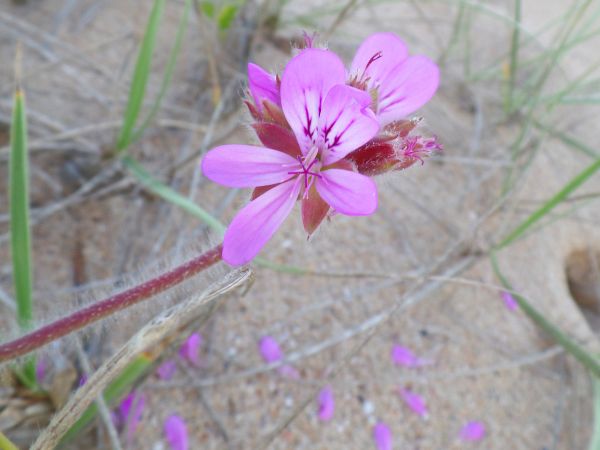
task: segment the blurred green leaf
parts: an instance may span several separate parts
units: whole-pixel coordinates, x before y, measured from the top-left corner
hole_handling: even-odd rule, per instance
[[[0,450],[20,450],[3,434],[0,430]]]
[[[232,23],[236,16],[238,10],[238,6],[234,4],[229,4],[224,6],[220,11],[217,19],[217,23],[218,27],[221,31],[225,31],[229,29]]]
[[[148,80],[151,68],[152,55],[155,45],[160,19],[164,11],[165,0],[155,0],[147,26],[139,52],[129,93],[128,101],[123,120],[123,124],[116,145],[118,151],[121,152],[127,148],[131,142],[133,132],[145,95]]]
[[[209,18],[214,18],[215,12],[215,6],[213,2],[207,1],[205,1],[200,3],[200,7],[203,14],[207,16]]]
[[[592,434],[589,445],[588,450],[600,450],[600,379],[596,377],[592,376],[592,382],[594,394],[594,424]]]

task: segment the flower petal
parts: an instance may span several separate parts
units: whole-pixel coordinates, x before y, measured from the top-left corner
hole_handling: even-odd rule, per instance
[[[436,64],[425,56],[414,56],[407,59],[387,75],[381,82],[378,94],[378,115],[383,125],[405,117],[420,108],[432,98],[439,85],[439,69]]]
[[[392,438],[392,434],[390,428],[385,424],[379,421],[373,428],[373,438],[376,444],[377,450],[392,450],[393,446]]]
[[[321,421],[328,421],[332,419],[334,414],[335,408],[335,402],[334,398],[333,391],[330,386],[326,386],[321,390],[319,394],[318,401],[319,405],[318,416]]]
[[[516,311],[519,307],[517,302],[511,293],[510,293],[506,291],[501,291],[501,296],[507,309],[511,310],[512,311]]]
[[[282,359],[283,355],[278,343],[272,336],[263,336],[259,342],[259,350],[263,359],[267,363],[272,363],[281,359]]]
[[[156,373],[161,380],[167,381],[171,379],[174,375],[177,369],[176,361],[172,360],[166,360],[156,369]]]
[[[405,347],[398,345],[394,345],[392,349],[391,356],[394,363],[401,366],[412,368],[422,367],[433,363],[429,360],[421,358],[415,356],[411,350]]]
[[[331,169],[320,172],[321,177],[316,179],[316,188],[321,197],[333,208],[338,212],[347,215],[354,216],[369,215],[376,211],[377,205],[377,189],[375,183],[368,177],[348,170],[336,169]]]
[[[222,257],[228,263],[235,266],[245,264],[255,257],[280,226],[291,211],[297,199],[301,184],[297,177],[273,188],[252,201],[237,214],[228,228],[224,236]]]
[[[408,50],[405,44],[396,34],[387,32],[373,34],[363,41],[355,55],[351,65],[351,71],[353,75],[362,76],[364,72],[370,79],[369,84],[370,88],[378,85],[391,71],[408,57]],[[372,60],[380,51],[381,56],[378,59]]]
[[[188,450],[188,436],[187,427],[184,420],[179,415],[172,415],[166,419],[164,425],[164,433],[167,441],[171,447],[172,450]]]
[[[379,123],[370,108],[371,98],[368,93],[349,86],[337,85],[330,89],[324,101],[318,127],[319,131],[318,141],[323,149],[323,159],[324,165],[329,165],[341,159],[349,153],[366,143],[378,133]]]
[[[427,407],[423,397],[407,389],[400,389],[399,393],[407,406],[416,414],[423,418],[427,417],[428,413]]]
[[[202,336],[198,333],[193,333],[184,341],[179,350],[180,357],[188,361],[194,365],[198,366],[200,362],[199,357],[200,347],[202,343]]]
[[[317,139],[317,126],[324,100],[329,90],[336,84],[344,84],[346,76],[344,64],[336,54],[326,50],[311,48],[303,51],[289,61],[282,76],[281,89],[281,100],[282,108],[290,126],[294,132],[303,153],[307,153]]]
[[[277,105],[281,104],[278,85],[277,84],[276,77],[257,65],[249,62],[248,67],[248,83],[250,92],[257,108],[261,111],[262,109],[262,103],[264,99],[268,100]]]
[[[478,441],[484,438],[486,433],[485,425],[481,422],[477,421],[472,421],[467,423],[466,423],[460,431],[459,438],[464,441]]]
[[[231,187],[254,187],[280,183],[294,176],[288,173],[299,167],[299,162],[287,154],[279,151],[258,146],[242,145],[224,145],[215,148],[208,152],[203,159],[201,165],[203,174],[214,182]]]

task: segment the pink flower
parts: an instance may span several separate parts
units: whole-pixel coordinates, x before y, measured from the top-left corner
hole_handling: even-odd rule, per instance
[[[171,415],[165,420],[164,427],[164,433],[167,441],[173,450],[188,450],[188,435],[185,421],[179,415]]]
[[[422,418],[426,418],[428,414],[427,407],[423,397],[407,389],[400,389],[399,393],[405,403],[411,410]]]
[[[249,62],[248,67],[248,86],[254,103],[259,113],[262,113],[264,107],[263,102],[267,101],[277,106],[281,106],[281,101],[279,91],[279,83],[276,77],[257,65]]]
[[[485,425],[481,422],[477,421],[472,421],[465,424],[461,430],[459,436],[460,439],[464,441],[478,441],[484,438],[486,433]]]
[[[303,51],[288,63],[282,77],[280,90],[282,110],[295,137],[300,153],[292,154],[270,148],[242,145],[223,145],[208,152],[202,161],[202,172],[211,180],[230,187],[261,187],[268,189],[253,200],[237,214],[226,231],[223,244],[223,259],[231,265],[242,265],[253,259],[289,215],[297,199],[301,197],[303,224],[312,233],[331,208],[338,213],[353,216],[371,215],[377,208],[377,188],[371,179],[352,170],[352,166],[341,160],[348,154],[366,143],[378,133],[379,124],[370,108],[371,98],[368,93],[345,85],[346,73],[343,63],[333,52],[310,48]]]
[[[507,309],[511,310],[512,311],[516,311],[518,308],[518,304],[512,294],[506,291],[501,291],[501,296]]]
[[[368,90],[374,99],[374,104],[373,108],[382,126],[404,118],[419,109],[432,98],[439,85],[439,70],[436,64],[424,56],[408,56],[408,49],[402,40],[394,33],[376,33],[367,38],[358,49],[351,64],[352,77],[349,84]]]
[[[174,375],[177,369],[176,361],[171,360],[166,360],[155,370],[160,379],[167,381],[171,379]]]
[[[179,350],[179,354],[181,358],[187,360],[194,365],[198,366],[200,361],[199,358],[200,347],[202,343],[202,336],[198,333],[193,333],[184,341]]]
[[[318,416],[321,421],[327,421],[332,420],[335,409],[335,403],[334,399],[333,390],[328,385],[321,390],[319,394],[318,401],[319,405]]]
[[[392,438],[392,434],[390,428],[385,424],[379,421],[373,428],[373,437],[377,450],[392,450],[393,446]]]
[[[398,345],[394,345],[391,352],[392,361],[397,365],[403,366],[411,368],[421,367],[432,363],[430,360],[419,358],[414,355],[411,350],[405,347]]]

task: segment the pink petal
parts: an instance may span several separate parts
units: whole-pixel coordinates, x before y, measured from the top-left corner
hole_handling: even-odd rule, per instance
[[[300,378],[300,374],[296,368],[290,365],[284,365],[280,367],[279,367],[278,371],[281,376],[291,379],[296,380]]]
[[[514,311],[518,309],[518,303],[515,299],[512,294],[506,291],[502,291],[501,294],[502,298],[507,309]]]
[[[411,350],[405,347],[398,345],[394,345],[392,349],[391,356],[394,363],[401,366],[413,368],[420,367],[431,364],[431,361],[424,359],[416,357]]]
[[[222,258],[228,263],[235,266],[244,264],[253,259],[281,225],[291,211],[297,199],[300,189],[299,179],[292,179],[275,187],[253,200],[236,215],[227,230],[224,237]]]
[[[349,153],[366,143],[378,133],[379,123],[369,107],[372,100],[368,93],[349,86],[337,85],[329,90],[323,104],[318,126],[320,147],[325,148],[323,152],[323,164],[327,166],[341,159]]]
[[[281,89],[281,98],[282,108],[289,124],[296,136],[303,153],[307,153],[317,138],[317,126],[324,99],[331,88],[337,84],[345,84],[345,66],[338,56],[332,52],[320,49],[310,48],[303,51],[289,61],[282,76]]]
[[[167,441],[173,450],[188,450],[188,434],[185,422],[179,415],[172,415],[166,419],[164,423],[164,433]]]
[[[393,446],[392,438],[392,434],[390,428],[386,424],[379,422],[373,428],[373,437],[377,450],[392,450]]]
[[[377,189],[375,183],[368,177],[348,170],[336,169],[330,169],[320,172],[321,177],[316,179],[316,188],[321,197],[334,209],[338,212],[347,215],[354,216],[369,215],[376,211],[377,205]]]
[[[43,357],[39,357],[36,362],[35,369],[35,378],[37,383],[39,384],[43,384],[45,380],[47,369],[47,360]]]
[[[415,413],[421,417],[425,418],[428,414],[427,408],[424,399],[419,395],[413,392],[406,389],[401,389],[400,394],[406,405]]]
[[[395,33],[377,33],[368,37],[360,46],[356,53],[351,65],[351,73],[360,77],[364,74],[369,77],[369,87],[373,87],[379,85],[384,78],[395,68],[408,57],[408,49],[402,40]],[[381,57],[373,61],[371,59],[380,52]]]
[[[263,359],[266,363],[272,363],[280,360],[283,356],[282,352],[277,341],[271,336],[265,336],[260,339],[259,344],[259,348],[261,355]]]
[[[252,63],[248,63],[248,85],[255,104],[259,111],[262,111],[262,100],[268,100],[277,105],[281,104],[278,85],[277,84],[276,77],[257,65]]]
[[[319,405],[318,416],[321,421],[328,421],[332,419],[334,414],[335,406],[333,391],[331,387],[327,386],[322,389],[319,394],[318,401]]]
[[[465,424],[461,430],[459,436],[460,439],[464,441],[478,441],[484,438],[486,433],[485,425],[481,422],[477,421],[473,421]]]
[[[179,350],[180,357],[192,363],[193,365],[198,366],[200,361],[199,362],[199,357],[200,347],[202,343],[202,336],[198,333],[193,333],[183,342]]]
[[[166,381],[170,380],[176,372],[177,368],[175,361],[171,360],[166,360],[155,370],[160,379]]]
[[[231,187],[254,187],[280,183],[289,179],[294,175],[288,173],[297,169],[299,162],[287,154],[279,151],[258,146],[242,145],[224,145],[215,148],[208,152],[204,157],[201,164],[203,174],[214,182]]]
[[[430,100],[438,88],[439,82],[439,69],[433,61],[423,56],[414,56],[407,59],[383,79],[378,94],[378,115],[382,125],[401,119],[414,112]]]
[[[125,397],[121,402],[119,406],[118,424],[126,429],[127,433],[127,439],[131,440],[141,420],[145,404],[145,397],[141,394],[133,391]]]

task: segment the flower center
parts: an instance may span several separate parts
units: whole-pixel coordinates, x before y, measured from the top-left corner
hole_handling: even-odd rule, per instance
[[[318,171],[319,167],[315,167],[314,171],[310,170],[319,162],[314,154],[309,154],[304,158],[301,156],[297,156],[298,161],[301,165],[301,169],[296,171],[291,171],[287,174],[299,175],[304,177],[304,188],[305,192],[304,194],[305,198],[308,194],[308,191],[313,182],[315,177],[322,178]]]

